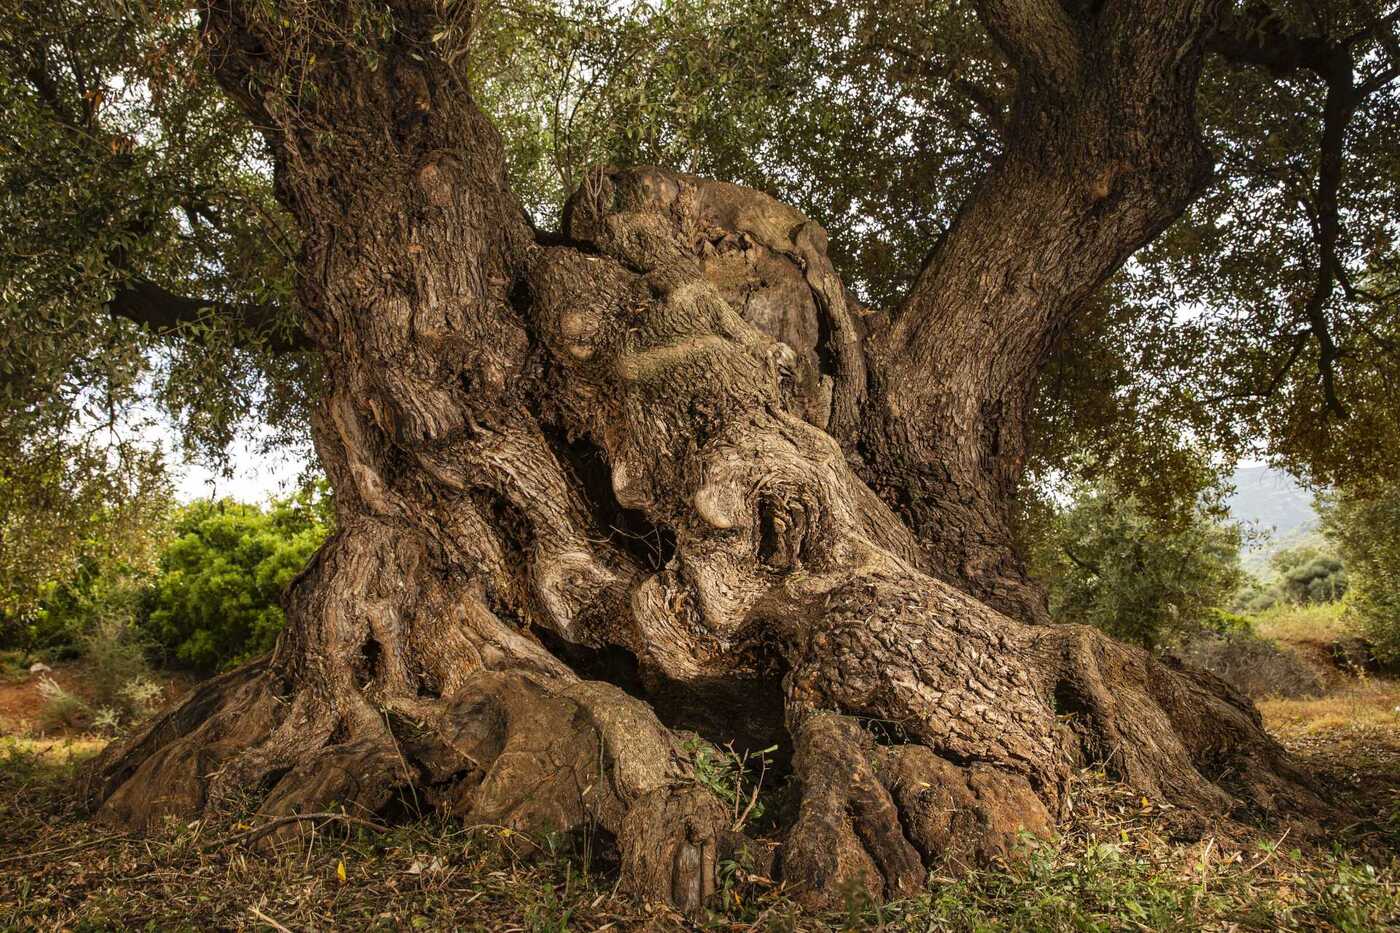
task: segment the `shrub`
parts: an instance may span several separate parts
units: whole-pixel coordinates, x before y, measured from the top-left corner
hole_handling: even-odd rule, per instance
[[[1239,562],[1240,533],[1236,525],[1223,523],[1204,505],[1171,520],[1150,515],[1135,499],[1108,483],[1078,487],[1072,500],[1046,520],[1030,550],[1032,572],[1048,586],[1052,616],[1058,621],[1093,625],[1118,638],[1152,648],[1177,643],[1195,633],[1239,624],[1218,611],[1244,579]]]
[[[51,677],[45,676],[40,680],[38,688],[43,700],[39,713],[39,723],[42,730],[46,732],[77,729],[86,726],[90,720],[92,713],[87,704],[72,694],[68,692]]]
[[[126,692],[131,683],[150,679],[150,670],[146,655],[147,649],[137,629],[126,618],[106,617],[96,621],[91,630],[81,638],[81,648],[85,674],[89,681],[93,702],[99,707],[110,707],[131,719],[139,719],[149,712],[147,704],[130,702]]]
[[[173,540],[160,557],[159,571],[146,597],[142,628],[167,658],[202,671],[214,671],[270,651],[285,621],[279,597],[291,580],[302,570],[330,528],[327,497],[319,490],[272,502],[267,508],[228,500],[196,502],[180,510],[175,522]]]
[[[1371,643],[1372,651],[1380,661],[1392,664],[1400,662],[1400,481],[1391,480],[1341,490],[1319,500],[1324,533],[1337,544],[1351,572],[1351,589],[1346,602],[1346,613]]]
[[[1314,604],[1334,602],[1342,598],[1347,589],[1348,581],[1344,563],[1340,557],[1315,546],[1305,545],[1279,551],[1272,556],[1270,562],[1278,577],[1278,587],[1285,599],[1298,604]]]
[[[1317,672],[1292,650],[1245,632],[1235,632],[1228,634],[1207,633],[1193,638],[1171,653],[1177,658],[1190,666],[1209,671],[1252,698],[1271,697],[1316,697],[1323,693],[1324,684]]]

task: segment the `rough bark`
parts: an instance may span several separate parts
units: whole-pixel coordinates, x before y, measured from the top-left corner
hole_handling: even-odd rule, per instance
[[[1047,622],[1043,593],[1028,577],[1013,542],[1010,514],[1027,460],[1026,428],[1037,376],[1085,300],[1134,252],[1179,216],[1209,181],[1212,162],[1200,138],[1193,106],[1205,48],[1221,4],[1161,0],[1087,5],[986,0],[978,7],[988,29],[1016,68],[1019,80],[1001,154],[936,246],[905,303],[871,342],[873,397],[861,437],[866,479],[923,540],[938,576],[1016,618]]]
[[[288,591],[288,626],[272,657],[217,678],[92,767],[86,790],[102,818],[137,827],[255,800],[264,816],[343,806],[380,813],[412,800],[527,833],[587,831],[617,839],[624,880],[640,895],[696,909],[715,888],[717,863],[742,844],[722,807],[693,777],[686,726],[715,741],[784,742],[800,798],[777,867],[808,901],[822,904],[856,886],[880,898],[915,891],[931,866],[1005,855],[1021,828],[1046,833],[1060,813],[1072,767],[1098,758],[1147,793],[1196,811],[1315,815],[1326,811],[1261,728],[1250,704],[1216,680],[1173,669],[1089,630],[1022,625],[945,581],[924,543],[861,478],[860,412],[871,383],[861,349],[862,325],[825,256],[825,233],[795,211],[757,192],[655,169],[597,169],[568,203],[564,236],[537,242],[505,185],[500,140],[434,46],[431,8],[402,7],[385,68],[312,47],[294,48],[302,87],[287,95],[270,76],[281,28],[236,2],[206,10],[219,80],[268,128],[283,201],[304,228],[301,298],[330,375],[313,434],[335,491],[339,529]]]

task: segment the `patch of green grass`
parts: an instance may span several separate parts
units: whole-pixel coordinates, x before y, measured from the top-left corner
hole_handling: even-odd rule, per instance
[[[1071,817],[1060,837],[1050,842],[1027,839],[1022,860],[959,878],[936,876],[922,896],[877,906],[852,897],[845,910],[819,914],[803,910],[784,886],[740,873],[724,891],[724,902],[705,916],[686,920],[665,909],[636,904],[616,889],[614,873],[603,856],[588,864],[562,848],[525,846],[498,830],[429,817],[377,835],[365,829],[324,825],[271,856],[220,841],[241,831],[238,822],[174,821],[144,838],[126,837],[85,821],[72,807],[73,768],[16,748],[0,760],[0,926],[23,929],[246,928],[405,930],[816,930],[1098,930],[1273,929],[1378,930],[1400,922],[1400,866],[1394,858],[1341,849],[1295,847],[1266,838],[1238,839],[1216,834],[1188,843],[1169,841],[1169,813],[1090,773],[1076,786]]]

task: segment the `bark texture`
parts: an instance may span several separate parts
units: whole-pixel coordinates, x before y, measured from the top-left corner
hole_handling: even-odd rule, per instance
[[[435,52],[436,7],[401,6],[382,65],[288,39],[252,5],[224,1],[205,10],[216,71],[227,90],[264,125],[278,165],[279,194],[306,231],[300,295],[330,380],[313,432],[336,495],[339,528],[287,593],[288,626],[272,656],[213,680],[91,768],[86,791],[102,818],[138,828],[254,799],[266,816],[343,806],[376,813],[411,800],[531,834],[583,832],[616,840],[624,881],[640,895],[695,910],[715,889],[717,863],[746,845],[725,809],[696,779],[691,758],[699,741],[782,742],[798,789],[776,868],[814,904],[859,888],[879,899],[915,892],[932,866],[1005,856],[1019,831],[1048,832],[1061,812],[1071,769],[1097,759],[1149,794],[1202,813],[1324,814],[1244,699],[1215,679],[1172,668],[1086,629],[1023,625],[968,592],[999,593],[968,543],[957,574],[927,520],[956,486],[901,472],[902,487],[932,490],[898,514],[865,478],[897,475],[875,453],[912,440],[907,412],[944,412],[943,438],[976,468],[986,425],[933,389],[906,404],[891,346],[933,366],[934,343],[896,326],[868,358],[866,325],[827,261],[824,231],[799,213],[758,192],[651,168],[597,168],[568,203],[563,237],[536,238],[505,185],[500,141],[451,64]],[[1012,327],[990,351],[971,333],[936,351],[988,382],[1032,364],[1002,358],[1044,341]],[[1039,274],[1000,239],[993,293],[1030,315]],[[1079,258],[1066,242],[1062,278],[1080,281],[1109,260]],[[939,520],[978,535],[981,505],[964,502]],[[1161,209],[1138,208],[1096,225],[1160,223]],[[1076,219],[1094,208],[1077,188],[1061,198]],[[277,79],[291,60],[303,84],[290,94]],[[1007,183],[1031,184],[1029,167],[1010,167]],[[1128,200],[1136,174],[1107,183]],[[945,288],[973,288],[965,271]]]
[[[872,406],[861,434],[865,477],[926,544],[936,574],[1016,619],[1048,622],[1043,593],[1030,581],[1012,540],[1010,509],[1027,461],[1026,427],[1037,376],[1083,303],[1131,254],[1162,231],[1203,191],[1213,168],[1195,118],[1195,98],[1206,46],[1222,4],[1219,0],[1145,0],[1086,6],[1053,0],[981,0],[979,8],[984,24],[1017,69],[1019,81],[1003,137],[1004,150],[936,246],[904,304],[871,342]]]

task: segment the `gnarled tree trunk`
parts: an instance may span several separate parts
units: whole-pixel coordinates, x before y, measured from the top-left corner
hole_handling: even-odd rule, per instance
[[[1186,94],[1194,87],[1205,15],[1195,4],[1164,4],[1163,56],[1083,52],[1087,37],[1027,63],[1018,123],[1040,148],[1014,148],[977,194],[892,327],[869,338],[826,257],[824,231],[794,210],[751,190],[649,168],[594,170],[568,204],[562,237],[536,237],[506,186],[500,142],[439,47],[441,7],[398,3],[371,54],[335,45],[332,27],[289,27],[242,0],[218,0],[205,10],[213,62],[224,88],[264,126],[276,158],[279,195],[305,229],[301,290],[310,335],[326,358],[327,392],[313,430],[338,506],[338,530],[288,592],[288,627],[272,656],[213,680],[93,768],[87,789],[103,818],[139,827],[255,794],[269,816],[341,804],[376,813],[408,795],[472,819],[534,832],[598,828],[618,840],[625,880],[639,893],[693,909],[714,889],[717,859],[741,843],[720,804],[693,779],[685,728],[716,741],[784,742],[800,789],[777,868],[815,903],[858,885],[879,899],[914,891],[934,864],[1003,854],[1019,831],[1052,828],[1076,763],[1099,758],[1146,793],[1210,812],[1324,810],[1263,731],[1250,703],[1210,677],[1173,669],[1089,630],[1022,623],[1042,616],[1005,544],[1005,499],[1016,476],[1030,376],[1075,304],[1189,198],[1201,175],[1197,147],[1181,165],[1160,147],[1195,138],[1188,103],[1152,117],[1133,95]],[[1161,83],[1099,82],[1092,69],[1161,70]],[[1088,113],[1102,119],[1103,147],[1073,134]],[[1067,80],[1094,92],[1070,103],[1050,90]],[[988,14],[999,35],[1019,28]]]

